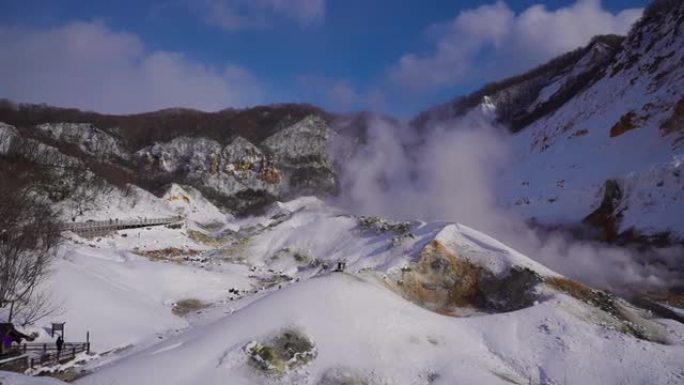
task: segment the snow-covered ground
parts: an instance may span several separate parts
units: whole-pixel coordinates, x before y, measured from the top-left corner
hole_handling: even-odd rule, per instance
[[[136,216],[159,216],[160,209],[188,216],[180,229],[158,228],[128,230],[87,240],[71,233],[62,245],[49,283],[53,298],[64,311],[53,318],[66,322],[67,341],[82,340],[89,330],[97,357],[81,366],[89,374],[76,381],[80,384],[397,384],[512,383],[529,384],[681,384],[684,380],[684,326],[672,320],[657,319],[618,300],[609,303],[629,315],[633,328],[599,306],[567,294],[546,282],[561,276],[487,236],[462,225],[446,223],[394,222],[349,216],[312,197],[276,204],[262,216],[239,219],[224,215],[195,192],[175,186],[164,197],[145,200],[128,198]],[[428,303],[435,299],[428,292],[424,303],[413,297],[407,276],[420,270],[421,261],[437,271],[448,271],[441,262],[485,276],[505,278],[515,271],[532,271],[535,300],[515,311],[494,311],[472,303],[448,302],[451,308],[432,312]],[[313,344],[307,363],[280,372],[266,371],[255,365],[253,349],[287,331],[295,331]],[[190,298],[203,305],[179,313],[178,306]],[[346,272],[334,272],[337,261],[346,261]],[[527,295],[518,285],[512,296]],[[640,330],[642,339],[627,330]]]
[[[372,281],[346,274],[333,275],[309,280],[265,297],[249,306],[212,324],[183,333],[104,368],[78,382],[85,384],[111,383],[182,384],[223,384],[227,381],[233,384],[280,383],[305,384],[315,383],[327,373],[337,370],[345,370],[370,383],[404,384],[455,383],[501,384],[508,383],[606,384],[681,383],[682,347],[647,343],[589,322],[584,307],[566,297],[553,297],[534,307],[512,313],[466,318],[451,318],[431,312],[404,300],[394,293]],[[300,330],[314,342],[317,355],[310,365],[277,379],[269,379],[251,369],[244,351],[250,342],[275,334],[285,328]]]

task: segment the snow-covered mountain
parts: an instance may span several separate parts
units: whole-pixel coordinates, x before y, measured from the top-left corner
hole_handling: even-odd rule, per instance
[[[681,167],[683,154],[684,56],[684,5],[677,1],[657,0],[626,38],[615,36],[598,36],[587,45],[524,74],[489,85],[476,92],[421,114],[412,123],[423,138],[431,136],[434,127],[471,117],[508,128],[510,156],[498,179],[498,202],[543,227],[588,225],[592,237],[616,243],[667,244],[684,239],[684,180]],[[35,106],[14,106],[0,103],[0,120],[16,125],[18,136],[45,144],[72,158],[81,159],[85,167],[114,185],[133,184],[158,194],[170,183],[191,184],[216,203],[240,214],[257,210],[272,202],[311,194],[324,197],[342,192],[339,183],[344,164],[365,144],[373,115],[335,116],[310,106],[286,105],[207,113],[178,109],[121,117]],[[347,144],[339,157],[337,141]]]
[[[413,122],[409,143],[399,141],[391,154],[369,154],[373,164],[355,156],[369,149],[375,117],[365,114],[337,117],[310,106],[286,105],[207,113],[178,109],[121,117],[46,107],[0,105],[0,156],[53,171],[60,183],[36,189],[58,208],[63,221],[181,217],[182,225],[137,228],[87,236],[66,231],[48,278],[40,289],[51,294],[70,338],[81,339],[89,332],[94,353],[45,371],[65,372],[80,384],[308,384],[312,385],[385,384],[684,384],[684,317],[681,288],[669,288],[659,296],[626,298],[579,283],[477,230],[456,222],[399,221],[351,214],[324,199],[339,192],[346,161],[353,159],[351,173],[386,167],[397,157],[407,156],[397,167],[419,162],[432,132],[458,130],[462,122],[508,127],[503,140],[510,151],[497,175],[496,201],[539,225],[585,225],[606,241],[666,244],[684,239],[684,2],[657,0],[627,37],[605,36],[530,72],[495,84],[420,115]],[[55,380],[32,379],[0,372],[2,384],[60,383]],[[53,344],[46,319],[24,331],[36,333],[38,342]],[[397,179],[404,183],[425,181],[409,166]],[[430,173],[433,167],[455,167],[437,156],[418,170]],[[442,197],[417,195],[423,200],[442,199],[455,206],[459,197],[449,192]],[[392,181],[369,172],[370,180],[385,189]],[[451,173],[439,173],[437,180],[442,183]],[[387,127],[399,126],[386,118]]]
[[[133,229],[87,239],[68,233],[54,266],[54,276],[48,284],[63,309],[59,319],[67,322],[68,334],[75,339],[90,332],[96,354],[62,368],[81,377],[76,383],[223,384],[446,384],[469,382],[487,384],[526,383],[545,384],[627,383],[678,384],[683,380],[684,332],[681,315],[661,306],[657,312],[647,311],[609,293],[594,290],[566,278],[480,232],[456,223],[395,222],[373,217],[350,216],[311,196],[272,205],[263,215],[240,219],[224,215],[194,191],[176,185],[162,198],[140,195],[109,201],[107,206],[151,216],[163,210],[188,216],[182,228]],[[344,272],[336,271],[339,262],[345,262]],[[43,331],[39,341],[52,341]]]
[[[480,111],[495,123],[504,125],[514,132],[508,140],[512,154],[500,177],[498,188],[500,202],[527,217],[545,225],[588,223],[598,229],[602,238],[613,241],[638,241],[641,235],[661,235],[650,239],[682,238],[684,234],[684,177],[682,171],[684,128],[682,115],[684,99],[684,4],[678,1],[656,1],[624,40],[617,37],[598,37],[586,47],[564,56],[527,74],[488,86],[467,98],[462,98],[421,115],[414,123],[424,128]]]

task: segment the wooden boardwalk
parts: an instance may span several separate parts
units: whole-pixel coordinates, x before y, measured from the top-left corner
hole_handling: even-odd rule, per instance
[[[64,343],[62,350],[58,351],[55,343],[26,343],[16,346],[11,349],[0,354],[0,370],[5,370],[18,372],[22,372],[29,368],[33,368],[37,366],[50,366],[70,361],[76,358],[78,354],[85,352],[90,353],[90,342],[78,342],[76,343]]]
[[[181,224],[185,218],[181,216],[173,216],[175,217],[151,218],[146,218],[130,220],[113,219],[101,221],[71,222],[62,223],[60,226],[60,231],[71,231],[77,233],[98,233],[137,228],[157,226],[164,226]]]
[[[29,367],[34,367],[35,365],[46,366],[57,364],[72,360],[80,353],[84,352],[89,353],[90,351],[90,343],[86,342],[78,342],[76,343],[64,343],[62,350],[58,351],[55,344],[25,343],[19,347],[22,352],[29,357]]]

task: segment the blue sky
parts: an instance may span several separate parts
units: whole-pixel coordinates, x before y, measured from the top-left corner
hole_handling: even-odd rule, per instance
[[[336,111],[374,109],[406,118],[424,108],[473,90],[486,82],[517,73],[585,43],[598,33],[625,33],[647,3],[642,0],[555,0],[543,2],[528,0],[487,1],[407,0],[236,0],[106,1],[68,0],[57,1],[1,0],[0,25],[0,50],[6,53],[0,60],[0,96],[23,102],[37,102],[117,113],[134,112],[173,106],[185,106],[207,110],[280,102],[309,102]]]

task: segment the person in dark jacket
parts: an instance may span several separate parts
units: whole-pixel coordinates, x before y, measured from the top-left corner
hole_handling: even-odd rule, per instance
[[[58,356],[61,352],[63,347],[64,341],[62,337],[63,336],[58,336],[58,340],[57,338],[56,343],[57,350]]]

